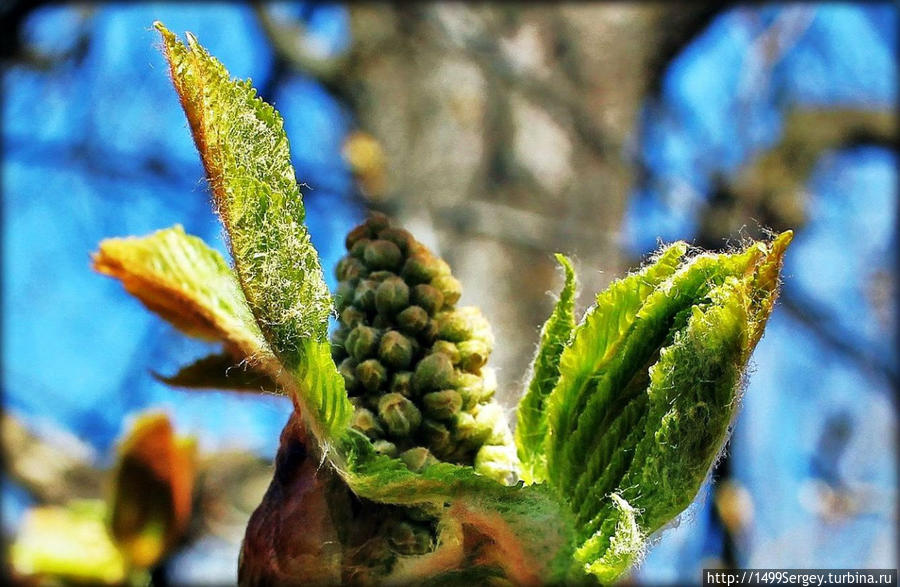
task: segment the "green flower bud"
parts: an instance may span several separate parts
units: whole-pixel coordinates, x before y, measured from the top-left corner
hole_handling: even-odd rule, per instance
[[[365,279],[357,284],[354,297],[353,305],[364,311],[370,312],[375,310],[375,292],[379,283],[371,280]]]
[[[511,436],[503,409],[499,404],[492,403],[478,405],[473,411],[473,415],[480,434],[486,433],[485,441],[487,444],[500,445],[508,444],[511,440]]]
[[[351,257],[361,260],[360,261],[364,260],[364,255],[365,247],[371,242],[369,238],[361,238],[354,242],[351,248],[348,249]]]
[[[432,464],[439,462],[430,452],[426,447],[414,447],[403,452],[398,456],[412,472],[420,472],[426,467]]]
[[[488,323],[481,312],[477,307],[466,307],[438,313],[435,317],[438,327],[438,333],[440,338],[456,342],[474,338],[484,341],[490,349],[493,345],[493,336]]]
[[[419,434],[432,453],[442,458],[455,448],[452,443],[451,438],[451,433],[447,426],[440,422],[426,418],[422,423]]]
[[[433,286],[428,284],[419,284],[412,289],[411,298],[412,303],[421,307],[430,315],[432,315],[441,310],[445,302],[444,297],[440,290]]]
[[[420,426],[422,417],[419,409],[408,399],[400,394],[388,393],[380,398],[378,404],[378,411],[379,417],[391,435],[395,437],[404,438],[409,436]]]
[[[433,538],[431,530],[425,525],[404,521],[393,521],[390,526],[388,532],[388,542],[392,550],[402,555],[422,555],[432,550],[433,546]]]
[[[338,367],[338,371],[344,379],[346,389],[348,393],[353,393],[357,391],[358,383],[355,373],[355,368],[357,364],[355,360],[351,358],[347,358],[342,361]]]
[[[370,269],[375,270],[383,269],[390,270],[399,269],[403,261],[403,255],[398,246],[390,241],[382,240],[373,240],[367,244],[364,253],[364,259],[366,264]]]
[[[387,378],[387,373],[385,368],[377,359],[368,359],[358,364],[355,369],[355,375],[360,384],[369,392],[376,392],[385,385]]]
[[[345,342],[345,347],[349,355],[358,361],[362,361],[375,355],[378,347],[379,337],[378,331],[374,328],[360,324],[350,331]]]
[[[398,278],[397,274],[391,271],[383,270],[379,270],[370,273],[367,278],[380,284],[382,282],[390,278]]]
[[[350,281],[340,281],[334,297],[334,302],[335,308],[339,311],[341,311],[350,305],[353,301],[355,293],[355,289],[353,283]]]
[[[463,400],[463,409],[470,410],[476,405],[488,401],[494,394],[495,389],[487,389],[483,377],[472,373],[461,371],[456,371],[455,376],[456,388]]]
[[[475,468],[476,472],[493,479],[504,485],[513,485],[518,479],[518,461],[515,454],[515,449],[511,446],[486,444],[478,450],[475,460]]]
[[[382,436],[384,431],[373,413],[369,410],[365,408],[357,408],[354,412],[351,421],[351,426],[364,434],[373,440]]]
[[[470,339],[457,344],[460,356],[459,364],[462,369],[471,373],[477,373],[486,363],[491,350],[486,343],[477,339]]]
[[[428,356],[421,360],[416,367],[412,379],[412,386],[415,391],[419,393],[424,393],[448,388],[452,386],[454,375],[454,370],[449,358],[445,355],[441,353],[435,353]]]
[[[426,327],[429,321],[427,312],[419,306],[410,306],[398,313],[396,319],[398,328],[402,331],[411,335],[416,335],[422,332]]]
[[[333,332],[330,339],[333,351],[335,349],[340,350],[343,354],[346,339],[351,329],[342,324]]]
[[[348,251],[352,249],[355,243],[362,239],[366,239],[371,238],[372,234],[368,226],[364,223],[363,223],[353,228],[347,235],[345,241],[345,245]]]
[[[396,245],[404,256],[409,253],[415,240],[407,230],[401,228],[389,227],[378,232],[378,239],[389,241]]]
[[[355,306],[349,306],[344,308],[340,315],[340,320],[343,325],[350,329],[352,329],[359,325],[364,324],[367,318],[366,313]]]
[[[440,420],[449,420],[459,413],[461,409],[463,401],[459,393],[456,390],[449,389],[425,394],[422,398],[422,405],[426,416]]]
[[[438,325],[433,319],[428,321],[423,329],[418,334],[418,338],[426,345],[432,345],[438,337]]]
[[[454,306],[459,300],[462,293],[462,287],[459,281],[451,275],[439,275],[430,281],[432,286],[442,293],[444,303],[448,306]]]
[[[351,281],[365,276],[367,272],[365,265],[358,259],[346,256],[340,259],[336,268],[336,276],[339,281]]]
[[[398,277],[392,277],[382,282],[378,287],[375,294],[375,307],[380,314],[387,316],[391,316],[407,307],[409,303],[409,288],[403,280]]]
[[[379,347],[379,357],[385,365],[394,369],[405,369],[411,364],[413,356],[413,348],[410,340],[400,332],[392,330],[386,333],[382,338]]]
[[[389,441],[381,439],[382,440],[375,440],[373,443],[373,447],[376,453],[382,455],[392,457],[396,457],[398,452],[397,446],[393,443]]]
[[[442,353],[449,357],[452,364],[455,365],[459,363],[461,356],[456,344],[443,340],[437,340],[431,348],[430,353]]]
[[[474,417],[470,413],[464,412],[459,412],[456,417],[451,431],[452,439],[455,443],[469,447],[477,447],[482,445],[485,441],[491,430],[479,426]]]
[[[406,397],[411,397],[412,393],[411,388],[411,384],[412,372],[406,371],[395,372],[391,380],[390,387],[390,393],[398,393]]]
[[[390,226],[390,219],[385,214],[378,212],[374,212],[366,219],[365,224],[369,230],[371,235],[375,235]]]
[[[401,271],[401,276],[411,284],[427,283],[443,272],[449,273],[449,267],[443,262],[430,253],[424,250],[411,254],[406,260]]]

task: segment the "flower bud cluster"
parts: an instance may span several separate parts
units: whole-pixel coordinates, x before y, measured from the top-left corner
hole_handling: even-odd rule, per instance
[[[346,241],[347,254],[338,262],[336,273],[339,283],[336,296],[339,326],[332,335],[332,353],[355,409],[352,426],[370,438],[377,452],[401,459],[411,470],[419,471],[433,462],[446,461],[475,467],[480,472],[507,484],[517,480],[517,463],[510,433],[502,409],[493,399],[497,384],[493,372],[486,366],[494,341],[489,324],[476,307],[456,307],[462,292],[460,282],[452,276],[450,267],[402,228],[394,227],[385,215],[375,214],[349,232]]]

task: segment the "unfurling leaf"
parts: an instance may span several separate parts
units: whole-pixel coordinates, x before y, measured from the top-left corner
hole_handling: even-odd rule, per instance
[[[128,575],[128,567],[105,523],[106,509],[105,503],[100,500],[77,500],[62,506],[42,506],[31,509],[26,514],[21,528],[10,546],[9,561],[14,574],[24,577],[67,581],[76,584],[121,585]]]
[[[119,448],[118,461],[115,474],[109,522],[110,530],[130,565],[140,568],[148,568],[157,563],[176,543],[186,528],[190,518],[194,471],[194,446],[191,440],[176,438],[167,416],[160,413],[151,413],[140,416]]]
[[[547,480],[572,507],[580,545],[573,556],[582,569],[605,582],[618,577],[639,554],[643,539],[675,517],[692,501],[722,447],[739,400],[740,385],[748,360],[773,307],[783,255],[792,235],[788,231],[769,244],[755,243],[739,254],[701,254],[677,266],[685,247],[674,244],[643,270],[611,285],[575,332],[571,343],[562,353],[559,382],[550,394],[546,443],[548,461]]]
[[[332,360],[326,336],[332,303],[317,256],[304,223],[305,211],[290,158],[289,148],[281,117],[274,108],[257,97],[249,81],[232,80],[224,67],[189,34],[187,47],[160,23],[154,24],[161,35],[172,78],[188,120],[208,178],[218,212],[226,228],[238,278],[257,323],[287,373],[273,373],[298,402],[316,439],[324,446],[346,429],[352,412],[341,378]]]
[[[565,282],[554,310],[542,328],[539,348],[532,364],[530,382],[525,394],[520,401],[517,412],[517,422],[515,437],[524,480],[528,483],[542,481],[546,474],[544,443],[547,431],[546,410],[545,402],[559,379],[559,363],[561,354],[568,344],[575,326],[574,302],[575,294],[575,273],[569,259],[559,253],[556,258],[565,270]]]
[[[250,311],[235,275],[220,254],[197,237],[186,234],[179,224],[144,237],[112,238],[102,241],[97,252],[93,256],[93,267],[99,272],[119,279],[127,290],[149,308],[189,335],[209,340],[222,341],[237,356],[256,362],[272,363],[273,357]]]
[[[236,361],[232,355],[227,353],[218,353],[200,359],[182,368],[172,376],[166,377],[154,374],[157,379],[171,386],[193,389],[216,389],[252,393],[277,393],[278,385],[268,374],[255,369],[251,365]]]

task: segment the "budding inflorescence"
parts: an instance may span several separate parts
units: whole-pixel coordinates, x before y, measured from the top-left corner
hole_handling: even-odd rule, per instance
[[[497,381],[486,364],[494,343],[489,324],[476,307],[456,307],[463,289],[446,262],[436,256],[406,230],[393,226],[385,215],[375,214],[349,232],[346,241],[347,254],[339,261],[335,272],[340,282],[334,299],[340,323],[332,335],[332,352],[355,410],[351,425],[371,439],[376,452],[401,459],[411,470],[419,471],[433,462],[444,461],[476,467],[477,471],[508,484],[518,480],[515,453],[504,413],[493,400]]]

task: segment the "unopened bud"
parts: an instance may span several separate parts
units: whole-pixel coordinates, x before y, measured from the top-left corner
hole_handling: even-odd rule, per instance
[[[444,389],[451,387],[454,377],[454,370],[449,358],[445,355],[441,353],[436,353],[423,358],[417,365],[412,378],[412,383],[413,389],[419,393],[424,393]]]
[[[513,485],[518,480],[518,461],[515,454],[515,449],[511,446],[487,444],[481,447],[476,454],[475,467],[476,472],[493,479],[505,485]]]
[[[398,277],[393,277],[383,281],[377,288],[375,296],[375,307],[380,314],[387,316],[392,316],[409,305],[409,288],[403,280]]]
[[[390,393],[398,393],[406,397],[411,397],[411,384],[412,372],[406,371],[395,372],[391,380],[390,387]]]
[[[367,238],[361,238],[354,242],[348,253],[353,257],[360,260],[360,261],[364,260],[364,254],[365,248],[371,240]]]
[[[460,351],[457,347],[457,345],[451,342],[443,340],[438,340],[432,345],[430,353],[442,353],[446,355],[454,365],[458,364],[461,358]]]
[[[344,379],[345,384],[345,388],[348,393],[352,393],[357,390],[358,382],[355,373],[356,361],[351,358],[348,358],[343,360],[338,368],[338,371]]]
[[[381,269],[392,270],[399,269],[403,260],[403,255],[397,245],[387,240],[373,240],[367,244],[364,253],[364,259],[366,264],[370,269],[375,270]]]
[[[376,359],[368,359],[358,364],[355,369],[355,375],[360,384],[369,392],[376,392],[387,382],[387,375],[385,367]]]
[[[431,285],[442,293],[444,302],[448,306],[454,306],[459,300],[462,293],[462,287],[459,281],[451,275],[439,275],[431,281]]]
[[[426,327],[429,321],[427,312],[419,306],[410,306],[398,313],[396,318],[397,324],[400,330],[411,335],[416,335],[422,332]]]
[[[433,538],[430,529],[426,526],[405,521],[395,521],[391,525],[388,531],[388,542],[392,550],[402,555],[420,555],[428,553],[433,547]]]
[[[482,445],[490,432],[490,429],[485,429],[479,426],[475,419],[470,413],[465,412],[461,412],[456,416],[452,432],[452,438],[454,442],[470,447],[476,447]]]
[[[340,281],[334,297],[335,308],[340,312],[351,305],[354,299],[355,289],[351,281]]]
[[[381,439],[382,440],[375,440],[373,443],[373,447],[376,453],[382,455],[393,457],[397,457],[398,450],[395,444],[389,441]]]
[[[431,345],[438,339],[438,323],[433,319],[427,321],[425,326],[418,334],[418,338],[426,345]]]
[[[353,305],[364,311],[370,312],[375,310],[375,294],[378,284],[372,280],[364,279],[357,284],[354,296]]]
[[[486,433],[485,443],[489,444],[498,445],[506,445],[510,439],[510,433],[503,409],[498,403],[488,403],[477,406],[473,413],[480,434]]]
[[[345,256],[340,259],[336,268],[336,276],[339,281],[348,281],[358,279],[366,274],[366,267],[360,260],[350,256]]]
[[[393,330],[386,333],[381,339],[378,354],[384,364],[394,369],[405,369],[411,364],[413,356],[413,348],[409,339],[398,331]]]
[[[420,251],[410,255],[404,264],[401,273],[404,279],[413,284],[427,283],[443,272],[447,264],[442,262],[431,254],[425,251]]]
[[[456,390],[448,389],[425,394],[422,398],[422,405],[426,416],[440,420],[449,420],[459,413],[463,403],[462,398]]]
[[[374,235],[390,226],[390,220],[387,215],[380,212],[372,212],[364,223],[370,231],[372,235]]]
[[[400,453],[399,457],[407,466],[412,472],[420,472],[426,467],[432,464],[439,462],[430,452],[426,447],[415,447]]]
[[[459,393],[463,400],[463,408],[467,410],[472,409],[475,405],[488,401],[494,394],[494,389],[486,389],[484,379],[480,376],[472,373],[461,371],[457,371],[455,375],[455,388]]]
[[[440,290],[429,284],[418,284],[412,290],[411,299],[412,303],[421,307],[430,315],[434,315],[436,312],[440,311],[444,304],[444,297]]]
[[[400,250],[403,255],[407,255],[409,253],[414,241],[414,239],[410,233],[404,229],[392,227],[388,227],[380,231],[378,234],[378,239],[389,241],[395,244]]]
[[[349,355],[358,361],[362,361],[375,355],[378,347],[379,337],[378,331],[374,328],[360,324],[350,331],[345,342],[345,347]]]
[[[372,439],[376,439],[382,436],[384,431],[378,422],[374,414],[369,410],[365,408],[357,408],[354,412],[351,421],[351,426]]]
[[[379,270],[370,273],[367,278],[380,284],[382,282],[390,278],[396,278],[397,276],[395,272],[384,270]]]
[[[365,312],[354,306],[349,306],[344,308],[340,315],[340,320],[343,325],[350,329],[352,329],[365,322],[367,317]]]
[[[378,409],[379,417],[391,435],[400,438],[409,437],[421,424],[421,414],[418,408],[408,399],[400,394],[389,393],[379,398]]]
[[[477,373],[480,368],[486,364],[490,353],[490,349],[487,344],[480,340],[476,339],[471,339],[460,342],[457,346],[460,356],[459,364],[462,369],[471,373]]]
[[[345,241],[345,245],[348,251],[352,249],[355,243],[362,239],[367,239],[372,235],[369,228],[364,222],[352,229],[347,235]]]
[[[451,433],[447,426],[440,422],[426,418],[422,423],[419,434],[425,442],[430,450],[437,456],[442,457],[447,454],[454,448],[451,441]]]

